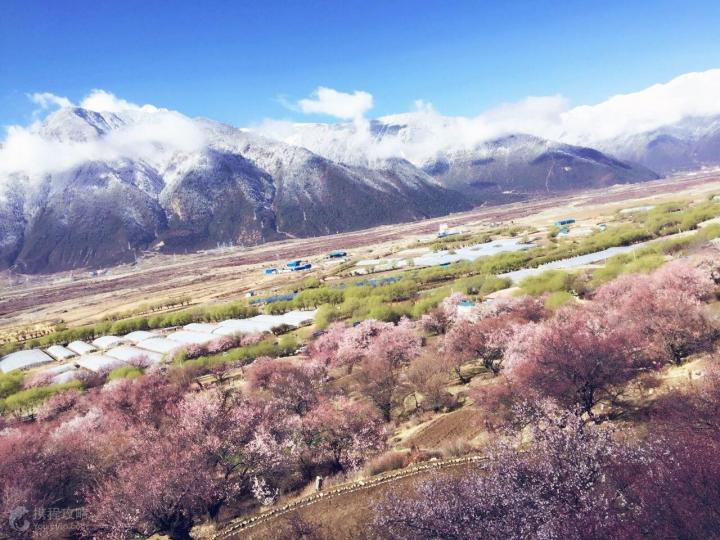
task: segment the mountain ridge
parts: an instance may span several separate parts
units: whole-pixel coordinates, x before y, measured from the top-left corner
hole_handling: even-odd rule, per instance
[[[51,272],[82,267],[101,267],[134,260],[142,251],[184,252],[224,245],[250,245],[287,238],[323,235],[444,215],[481,205],[526,200],[546,194],[658,178],[650,169],[617,159],[592,148],[575,146],[521,134],[508,134],[471,145],[443,146],[425,126],[376,121],[333,125],[306,125],[299,128],[304,137],[272,138],[259,131],[240,129],[204,118],[192,119],[173,111],[148,106],[126,111],[100,112],[74,107],[57,110],[31,129],[37,145],[47,145],[50,164],[44,169],[0,173],[0,267],[27,273]],[[402,146],[411,142],[423,152],[404,152]],[[383,152],[363,151],[362,144],[381,147]],[[455,129],[452,119],[447,121],[448,129]]]

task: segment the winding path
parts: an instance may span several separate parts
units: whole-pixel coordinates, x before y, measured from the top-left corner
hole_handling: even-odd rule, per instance
[[[230,539],[236,538],[238,534],[266,522],[305,507],[311,506],[317,502],[332,499],[346,494],[370,489],[376,486],[430,471],[437,470],[474,463],[482,462],[486,460],[485,456],[474,455],[466,457],[440,460],[436,459],[406,468],[381,474],[366,480],[359,480],[342,484],[330,490],[303,497],[258,515],[248,518],[238,518],[229,522],[224,528],[212,537],[213,540]]]

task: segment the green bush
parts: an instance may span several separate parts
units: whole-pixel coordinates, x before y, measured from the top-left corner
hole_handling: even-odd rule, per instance
[[[577,291],[580,288],[578,276],[562,270],[549,270],[537,275],[527,277],[520,282],[519,286],[523,293],[533,296],[539,296],[546,293]]]
[[[275,357],[282,356],[286,356],[294,353],[298,346],[297,336],[290,334],[281,337],[279,341],[272,339],[265,340],[257,344],[234,348],[228,351],[211,355],[206,355],[190,360],[186,360],[181,357],[176,359],[177,362],[181,362],[185,366],[209,366],[216,363],[223,362],[238,362],[247,364],[259,357],[266,356]]]
[[[298,338],[292,334],[286,334],[281,337],[278,342],[278,356],[286,356],[291,355],[295,353],[299,346]]]
[[[4,399],[0,401],[0,411],[4,414],[10,412],[29,412],[49,397],[60,392],[72,389],[81,389],[82,385],[80,381],[75,380],[67,383],[36,387],[16,392],[8,396]]]
[[[107,379],[109,381],[126,378],[131,379],[138,377],[144,373],[143,369],[133,366],[128,365],[119,367],[113,370],[108,374]]]
[[[545,307],[551,310],[556,309],[570,302],[574,301],[575,297],[567,291],[557,291],[548,295],[545,301]]]
[[[649,273],[661,266],[665,261],[664,257],[660,254],[656,252],[654,248],[647,248],[639,251],[626,254],[621,254],[608,259],[604,267],[596,269],[592,275],[591,286],[596,287],[613,280],[622,274],[633,273]]]
[[[0,373],[0,399],[2,399],[21,390],[23,386],[24,374],[18,370],[14,370],[8,373]]]
[[[331,323],[339,319],[338,309],[334,305],[328,304],[324,304],[319,306],[317,310],[314,322],[316,328],[321,329],[325,329]]]

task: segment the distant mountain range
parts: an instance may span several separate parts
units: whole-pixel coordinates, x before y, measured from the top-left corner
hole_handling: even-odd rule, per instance
[[[709,117],[695,117],[684,119],[679,122],[646,132],[598,142],[597,147],[622,159],[639,163],[663,175],[676,171],[697,169],[706,166],[716,166],[720,164],[720,115]]]
[[[220,244],[249,245],[285,238],[321,235],[441,215],[481,205],[528,199],[548,194],[655,179],[673,170],[720,164],[720,118],[696,118],[630,137],[600,141],[592,148],[561,143],[521,133],[508,134],[469,144],[452,145],[452,137],[439,137],[412,114],[344,124],[298,124],[281,136],[270,138],[265,131],[243,130],[205,119],[191,119],[174,112],[154,108],[112,112],[96,112],[80,108],[62,108],[28,130],[32,145],[40,145],[51,163],[26,170],[3,169],[0,173],[0,267],[31,273],[58,271],[81,267],[102,267],[132,260],[145,249],[178,252],[214,247]],[[172,143],[154,132],[172,128]],[[442,126],[450,135],[455,127],[451,118]]]

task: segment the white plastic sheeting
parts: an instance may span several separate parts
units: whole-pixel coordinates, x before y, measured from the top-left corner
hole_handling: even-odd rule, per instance
[[[535,268],[528,268],[502,274],[499,277],[509,277],[513,282],[517,283],[527,277],[540,274],[548,270],[559,269],[569,269],[603,261],[609,258],[619,254],[627,253],[645,246],[647,242],[635,244],[634,245],[613,247],[597,252],[551,262],[539,266]]]
[[[167,338],[178,343],[188,345],[193,344],[200,345],[208,343],[218,337],[210,333],[189,331],[185,330],[181,330],[169,334]]]
[[[510,238],[485,243],[457,249],[453,252],[445,251],[441,251],[420,256],[413,259],[415,266],[433,266],[451,263],[463,260],[468,261],[473,261],[481,257],[490,256],[505,252],[513,252],[527,250],[536,246],[533,244],[522,243],[520,239]]]
[[[107,336],[102,336],[94,340],[92,343],[96,348],[101,350],[110,348],[121,344],[125,342],[125,338],[121,337],[109,335]]]
[[[191,323],[184,326],[184,329],[189,331],[206,333],[210,333],[217,329],[219,325],[212,323]]]
[[[25,369],[37,365],[53,362],[53,358],[41,350],[37,349],[30,350],[18,351],[5,356],[0,361],[0,370],[5,373],[6,373],[15,369]]]
[[[220,323],[220,327],[213,333],[217,335],[231,335],[239,333],[252,333],[270,331],[271,329],[284,324],[295,327],[306,321],[310,321],[314,320],[316,311],[299,311],[295,310],[282,315],[260,315],[246,319],[232,319],[224,321]]]
[[[124,364],[124,362],[115,358],[102,354],[87,354],[89,355],[84,355],[77,359],[76,363],[84,368],[94,372],[109,371]]]
[[[138,330],[139,331],[134,331],[124,336],[125,340],[132,343],[136,344],[144,340],[152,338],[157,336],[157,334],[148,331]]]
[[[77,375],[77,367],[72,363],[67,363],[50,367],[42,371],[42,373],[52,376],[52,382],[56,384],[64,383],[74,379]]]
[[[168,353],[183,346],[182,343],[168,339],[164,337],[157,337],[144,340],[137,344],[138,348],[163,354]]]
[[[79,355],[89,354],[95,351],[96,349],[94,346],[89,344],[82,341],[74,341],[67,345],[67,348],[72,351]]]
[[[57,360],[64,360],[68,358],[72,357],[76,355],[76,353],[70,350],[65,347],[58,345],[54,345],[46,349],[46,353],[48,354]]]
[[[58,359],[66,359],[78,355],[77,364],[93,371],[99,371],[139,356],[145,356],[152,362],[161,362],[162,356],[185,345],[208,343],[220,337],[241,333],[265,332],[281,325],[297,326],[314,320],[316,311],[303,311],[295,310],[282,315],[260,315],[247,319],[230,319],[217,324],[196,323],[187,325],[184,329],[172,333],[162,338],[153,332],[135,331],[123,337],[111,336],[103,336],[94,340],[92,345],[82,341],[74,341],[65,347],[55,346],[48,348],[48,354],[38,349],[13,353],[3,358],[0,365],[3,372],[54,361],[51,355]],[[97,348],[106,352],[96,354]]]
[[[54,376],[52,380],[54,384],[62,384],[71,381],[76,378],[78,374],[78,370],[73,367],[73,369],[60,373]]]
[[[50,367],[42,372],[49,373],[55,375],[74,370],[77,368],[73,363],[67,363],[61,365]]]
[[[161,353],[145,350],[131,346],[120,346],[106,351],[105,355],[125,362],[129,362],[135,359],[146,358],[151,363],[161,363],[163,355]]]

